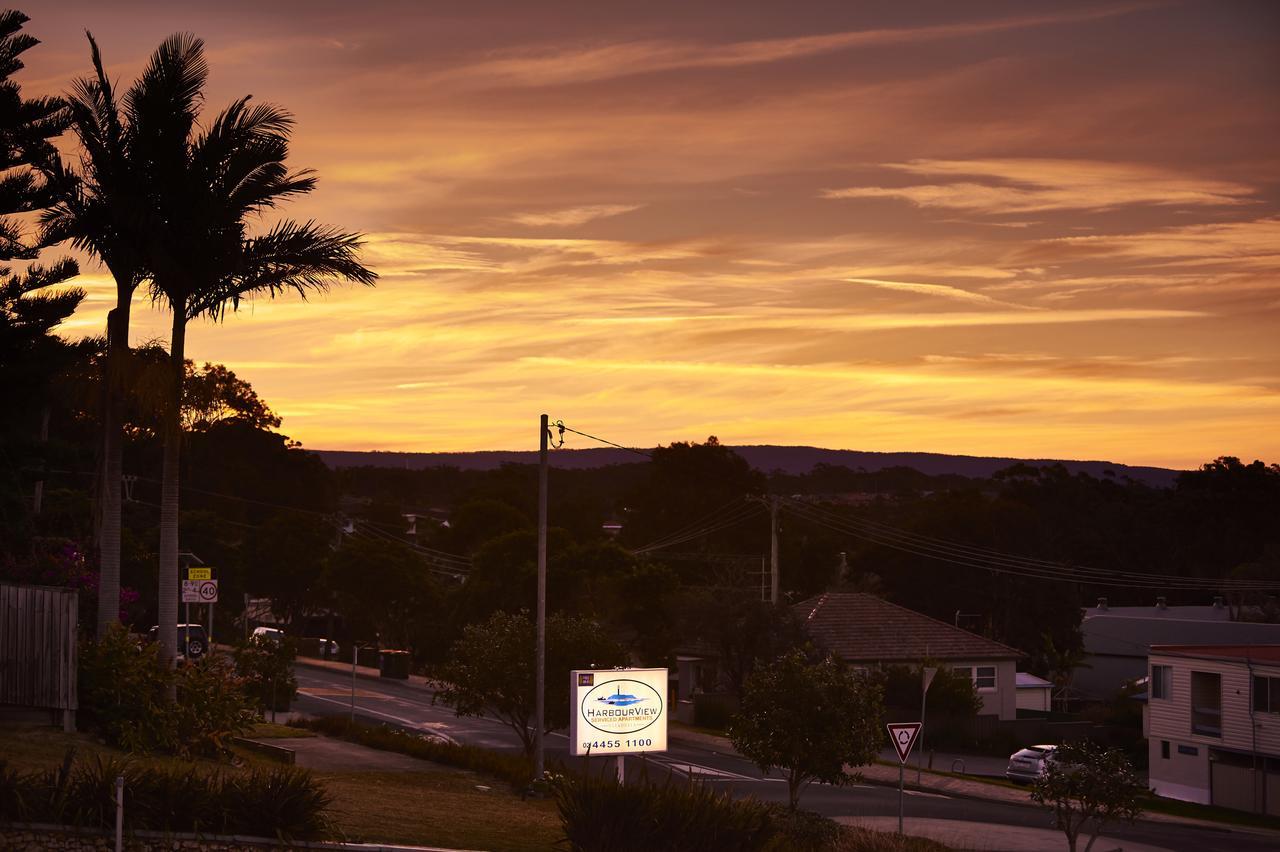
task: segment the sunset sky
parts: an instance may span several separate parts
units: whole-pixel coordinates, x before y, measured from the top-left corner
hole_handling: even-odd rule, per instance
[[[70,2],[21,3],[39,40],[17,77],[27,95],[59,93],[90,68],[84,29],[95,33],[112,75],[128,84],[162,37],[183,29],[204,37],[212,66],[208,113],[244,93],[288,107],[298,118],[292,164],[319,170],[319,189],[284,212],[367,233],[366,259],[382,277],[377,288],[252,303],[220,325],[193,324],[188,355],[229,365],[284,416],[283,430],[309,448],[423,450],[534,449],[540,412],[618,442],[644,446],[716,435],[724,442],[1089,459],[1190,468],[1223,453],[1280,462],[1280,2],[1236,2],[428,3],[406,2]],[[87,301],[65,330],[100,334],[115,291],[104,270],[86,263]],[[167,337],[168,318],[140,295],[132,340]]]

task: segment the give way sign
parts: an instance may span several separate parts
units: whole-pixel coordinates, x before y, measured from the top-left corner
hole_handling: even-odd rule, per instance
[[[888,723],[886,726],[901,763],[905,763],[917,739],[922,728],[922,722],[910,722],[908,723]]]

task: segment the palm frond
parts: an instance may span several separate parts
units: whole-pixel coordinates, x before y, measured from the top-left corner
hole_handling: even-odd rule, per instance
[[[309,221],[305,223],[283,221],[266,234],[245,240],[238,269],[223,279],[216,288],[190,304],[189,317],[205,315],[217,320],[229,309],[234,311],[243,297],[262,294],[272,297],[292,290],[305,298],[310,292],[325,292],[335,283],[343,281],[369,286],[376,282],[378,276],[359,261],[358,251],[362,244],[362,235],[341,231]]]

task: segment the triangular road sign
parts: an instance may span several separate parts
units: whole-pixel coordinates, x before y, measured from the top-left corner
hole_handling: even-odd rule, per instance
[[[910,722],[908,723],[888,723],[886,726],[901,763],[905,763],[909,754],[917,739],[922,728],[922,722]]]

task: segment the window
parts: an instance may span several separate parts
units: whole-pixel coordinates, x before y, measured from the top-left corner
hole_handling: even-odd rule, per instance
[[[1254,676],[1253,681],[1253,695],[1252,704],[1254,712],[1263,712],[1280,714],[1280,677]]]
[[[1171,695],[1172,667],[1168,665],[1153,665],[1151,669],[1150,686],[1150,698],[1155,699],[1169,699]]]
[[[1222,737],[1221,720],[1221,677],[1218,673],[1193,672],[1191,674],[1191,725],[1192,733],[1215,737]]]
[[[1161,740],[1161,759],[1170,759],[1170,745],[1169,741],[1165,741]]]
[[[953,673],[969,678],[977,691],[994,691],[997,687],[996,666],[979,666],[975,667],[961,666],[952,668]]]

